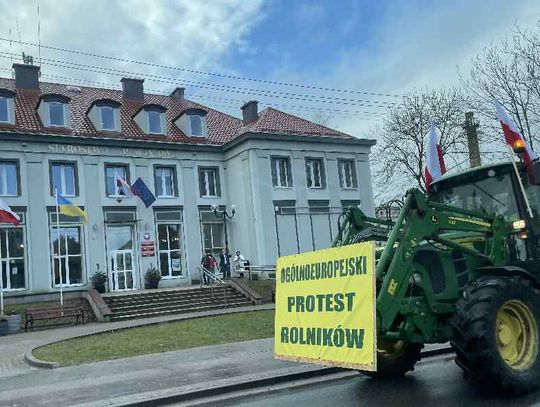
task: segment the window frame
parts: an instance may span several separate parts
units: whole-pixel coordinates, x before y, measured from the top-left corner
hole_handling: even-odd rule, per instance
[[[162,112],[155,110],[146,110],[147,117],[148,123],[148,134],[162,135],[166,134],[164,133],[163,116],[163,112]],[[151,130],[151,122],[150,118],[152,114],[156,114],[159,120],[160,132],[155,132]]]
[[[221,197],[221,186],[220,180],[219,167],[215,166],[199,166],[198,169],[199,193],[201,198],[217,198]],[[207,171],[214,171],[214,187],[215,195],[203,194],[202,186],[203,186],[201,175],[205,174],[204,179],[204,184],[206,188],[208,185],[207,182],[208,180]],[[209,192],[209,188],[204,189],[207,192]]]
[[[190,130],[190,135],[193,137],[205,137],[205,134],[203,120],[203,116],[195,114],[191,114],[187,116],[189,117]],[[197,118],[199,122],[200,126],[200,134],[195,134],[193,131],[192,119],[195,119],[193,118]]]
[[[49,160],[49,176],[50,196],[55,196],[54,185],[53,170],[53,166],[56,165],[69,166],[73,166],[74,186],[74,195],[69,195],[64,193],[64,191],[59,190],[59,194],[66,197],[78,197],[79,195],[78,170],[77,161],[59,160]],[[64,179],[65,181],[65,174]]]
[[[84,225],[80,220],[71,222],[67,222],[60,220],[59,222],[53,221],[53,215],[57,215],[53,211],[49,211],[49,221],[48,225],[49,233],[49,252],[51,286],[53,288],[60,288],[60,284],[56,284],[55,280],[54,267],[56,259],[66,259],[62,265],[64,272],[66,276],[66,280],[62,280],[62,288],[85,286],[89,282],[86,273],[86,258]],[[65,252],[63,255],[61,246],[59,252],[59,253],[55,255],[54,250],[54,239],[58,239],[58,235],[56,231],[57,225],[61,229],[72,228],[76,228],[78,232],[80,250],[80,254],[70,254],[68,251],[68,247],[67,239],[64,239],[65,243]],[[71,283],[68,272],[69,272],[69,257],[80,257],[81,261],[81,283]],[[62,242],[62,238],[59,243],[60,245]],[[67,264],[67,267],[63,267]]]
[[[274,188],[284,189],[288,189],[293,188],[294,184],[291,158],[288,156],[271,156],[270,159],[271,166],[271,170],[272,184]],[[278,163],[282,160],[285,164],[285,169],[286,185],[282,185],[280,173],[280,169]]]
[[[326,175],[324,158],[320,157],[305,157],[306,177],[306,184],[309,189],[326,189]],[[315,170],[313,165],[317,163],[319,166],[319,186],[315,186]],[[311,180],[311,185],[309,184]]]
[[[0,225],[0,234],[5,232],[6,240],[6,248],[9,252],[9,240],[8,233],[12,230],[22,230],[23,252],[23,257],[11,257],[9,253],[0,253],[0,278],[3,278],[2,273],[2,265],[1,263],[12,264],[11,260],[22,260],[24,267],[24,287],[13,288],[11,282],[11,276],[10,272],[6,277],[7,283],[2,289],[6,292],[12,292],[28,290],[28,261],[27,257],[28,251],[28,246],[26,226],[25,212],[14,210],[20,218],[20,224],[17,226],[9,224],[4,224]]]
[[[47,103],[48,123],[49,127],[67,128],[66,107],[67,104],[64,102],[53,100],[45,102]],[[61,106],[62,108],[62,124],[53,124],[51,120],[52,115],[51,114],[51,107],[54,106]]]
[[[185,256],[183,248],[183,226],[181,221],[159,221],[156,219],[155,223],[156,249],[158,269],[163,279],[176,279],[185,277],[185,273],[183,261],[183,256]],[[178,249],[171,249],[168,225],[173,225],[178,226],[178,239],[179,237]],[[159,226],[161,225],[167,227],[167,249],[160,249],[159,234]],[[178,251],[180,262],[180,274],[176,275],[173,275],[171,253],[173,253]],[[165,253],[167,254],[168,264],[168,275],[163,275],[161,269],[161,254]]]
[[[6,120],[0,120],[0,124],[11,124],[13,121],[11,115],[10,102],[10,98],[11,100],[13,99],[12,97],[4,96],[0,94],[0,100],[5,100],[6,112]]]
[[[353,159],[338,159],[338,174],[339,178],[340,188],[346,190],[351,190],[358,189],[358,181],[356,169],[356,161]],[[351,179],[352,185],[350,186],[346,185],[346,176],[344,168],[346,164],[351,164]]]
[[[155,164],[154,167],[154,187],[156,195],[156,198],[174,198],[178,197],[177,176],[176,166],[172,164],[171,165],[159,164]],[[158,183],[157,170],[161,169],[170,169],[172,173],[171,175],[171,179],[172,195],[158,195]],[[163,178],[161,178],[161,186],[163,189]]]
[[[218,259],[220,254],[225,248],[225,228],[224,221],[216,217],[211,209],[212,208],[199,207],[199,216],[201,244],[204,253],[209,251]],[[221,231],[220,240],[221,246],[214,246],[214,230],[213,225],[218,225]],[[205,226],[209,226],[211,247],[205,247]],[[203,219],[203,213],[211,213],[214,219]]]
[[[119,193],[113,194],[115,195],[109,195],[107,188],[107,169],[110,168],[116,167],[120,167],[124,168],[126,175],[125,180],[129,185],[130,183],[130,165],[126,163],[104,163],[104,167],[105,193],[106,197],[111,198],[117,198],[121,197],[128,198],[124,196],[126,195],[117,194]],[[117,192],[119,187],[115,185],[116,191]]]
[[[113,132],[118,131],[117,114],[117,112],[118,108],[113,106],[107,105],[98,105],[99,110],[100,112],[100,116],[101,130],[104,131],[109,131]],[[111,110],[112,114],[113,124],[113,128],[104,128],[103,111],[104,109],[108,109]]]
[[[9,194],[5,194],[0,189],[0,197],[17,197],[21,196],[21,183],[20,168],[20,164],[18,159],[4,159],[0,160],[0,167],[5,164],[11,164],[15,165],[15,173],[16,189],[16,193],[15,195]],[[0,169],[0,175],[1,177],[3,173]],[[6,181],[7,179],[7,173],[6,175]],[[7,182],[5,185],[7,186]]]

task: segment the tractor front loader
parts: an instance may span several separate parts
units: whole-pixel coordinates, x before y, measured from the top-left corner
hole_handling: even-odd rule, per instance
[[[540,386],[539,328],[540,320],[540,186],[528,179],[522,166],[518,168],[513,162],[474,168],[458,175],[445,176],[432,185],[428,195],[416,189],[409,190],[396,222],[367,217],[360,209],[351,208],[343,214],[334,247],[366,240],[379,240],[383,246],[378,249],[376,270],[377,352],[377,372],[364,372],[372,376],[397,376],[413,370],[424,344],[450,342],[456,353],[456,362],[463,369],[465,376],[484,389],[515,395],[533,391]]]

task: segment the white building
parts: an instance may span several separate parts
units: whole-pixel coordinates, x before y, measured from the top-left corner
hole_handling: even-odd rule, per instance
[[[39,66],[14,64],[15,79],[0,78],[0,197],[22,217],[20,227],[0,225],[0,259],[4,289],[11,295],[56,292],[60,281],[58,271],[61,261],[65,291],[87,289],[90,275],[99,268],[110,273],[109,291],[143,288],[145,271],[152,266],[159,267],[163,276],[160,286],[189,284],[200,277],[197,270],[203,251],[210,250],[217,254],[225,247],[224,223],[215,216],[211,208],[214,204],[230,212],[232,203],[236,205],[236,215],[226,223],[230,252],[240,250],[253,265],[273,265],[279,255],[309,251],[329,246],[336,232],[337,218],[343,206],[360,204],[368,213],[374,213],[368,152],[375,141],[356,138],[274,109],[257,110],[257,102],[248,102],[242,108],[242,120],[184,99],[184,89],[178,87],[168,96],[144,94],[143,80],[122,78],[122,91],[47,83],[38,81]],[[114,180],[117,173],[132,183],[140,176],[158,199],[147,209],[139,199],[120,197]],[[60,254],[57,239],[54,188],[88,213],[89,223],[85,226],[78,218],[60,217]],[[140,245],[155,241],[155,255],[143,256]]]

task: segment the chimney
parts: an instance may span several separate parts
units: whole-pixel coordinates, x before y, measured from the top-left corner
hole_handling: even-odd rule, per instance
[[[181,87],[177,87],[169,96],[180,102],[184,101],[184,96],[185,88]]]
[[[40,67],[35,65],[21,64],[15,63],[13,67],[15,75],[15,85],[17,89],[39,90],[39,79]]]
[[[258,118],[258,101],[248,101],[241,107],[243,119],[243,124],[246,125],[257,120]]]
[[[121,80],[122,84],[123,94],[124,99],[137,100],[144,101],[144,94],[143,85],[144,79],[122,78]]]

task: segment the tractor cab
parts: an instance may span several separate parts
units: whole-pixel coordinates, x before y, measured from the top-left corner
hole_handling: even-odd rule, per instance
[[[517,164],[523,186],[522,190],[512,163],[508,162],[476,167],[454,175],[445,175],[431,185],[429,191],[429,199],[432,201],[472,211],[503,216],[509,225],[515,232],[513,242],[515,248],[517,260],[523,261],[534,259],[540,259],[540,185],[531,182],[525,171],[522,163]],[[532,214],[532,218],[527,207],[526,198],[528,198]],[[535,167],[540,163],[534,162]]]

